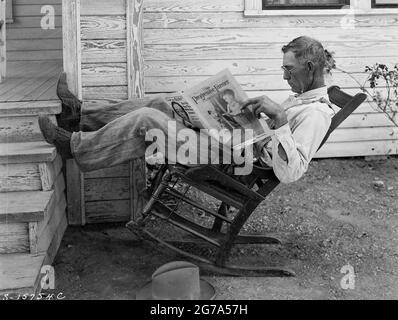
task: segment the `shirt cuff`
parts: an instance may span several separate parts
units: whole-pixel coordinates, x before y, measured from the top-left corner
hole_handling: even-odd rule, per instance
[[[281,138],[288,136],[291,136],[292,134],[289,124],[290,123],[286,123],[286,124],[275,130],[274,131],[275,136],[280,142]]]

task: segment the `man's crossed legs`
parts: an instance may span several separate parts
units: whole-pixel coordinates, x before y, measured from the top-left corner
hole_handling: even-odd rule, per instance
[[[225,151],[215,140],[209,136],[187,128],[179,119],[175,119],[173,112],[167,103],[163,98],[150,99],[149,98],[130,100],[110,105],[92,105],[81,111],[80,127],[81,131],[71,133],[64,129],[56,126],[45,116],[39,116],[39,125],[43,135],[47,142],[55,145],[64,158],[74,158],[82,171],[90,171],[113,166],[138,158],[145,156],[145,152],[152,141],[146,141],[146,135],[148,131],[153,130],[163,133],[164,140],[158,138],[156,142],[165,153],[169,162],[185,163],[179,157],[179,152],[174,152],[187,143],[196,144],[189,149],[190,155],[189,159],[195,159],[195,164],[210,163],[217,163],[217,159],[220,159]],[[195,139],[185,142],[176,138],[184,130],[189,130],[189,135],[194,135]]]

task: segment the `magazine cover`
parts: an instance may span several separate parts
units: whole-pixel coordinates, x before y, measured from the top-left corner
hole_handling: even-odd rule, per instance
[[[264,119],[258,119],[254,116],[250,107],[241,110],[242,105],[248,98],[246,94],[228,69],[225,69],[214,76],[193,87],[186,90],[183,95],[189,108],[186,110],[188,114],[194,113],[196,117],[194,120],[200,120],[202,128],[211,129],[215,129],[220,132],[223,130],[249,129],[253,129],[253,138],[248,141],[243,141],[245,145],[255,143],[273,134]]]
[[[170,105],[175,113],[180,117],[186,121],[190,123],[195,127],[200,129],[204,128],[196,112],[189,104],[182,95],[181,93],[176,93],[172,94],[166,95],[164,97],[165,99]]]

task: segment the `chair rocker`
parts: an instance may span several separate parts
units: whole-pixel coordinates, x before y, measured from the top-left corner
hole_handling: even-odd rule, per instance
[[[233,265],[228,263],[231,251],[235,244],[281,244],[281,241],[276,238],[263,235],[253,235],[241,234],[240,232],[246,221],[257,207],[280,182],[274,174],[272,168],[261,167],[255,164],[252,173],[244,178],[235,176],[227,172],[228,166],[202,165],[194,167],[186,167],[182,165],[173,165],[163,164],[157,174],[150,188],[150,197],[139,219],[127,223],[126,227],[144,240],[149,240],[154,243],[159,243],[210,271],[225,275],[236,276],[295,276],[293,271],[283,267],[262,267]],[[215,255],[212,259],[191,253],[177,246],[178,241],[165,241],[146,228],[147,222],[154,219],[168,223],[193,235],[201,243],[206,243],[216,248]],[[360,92],[354,96],[349,95],[336,86],[328,88],[329,101],[341,109],[332,118],[331,125],[318,150],[322,147],[332,132],[356,109],[366,100],[366,94]],[[181,192],[169,185],[172,180],[183,183],[189,187],[193,187],[221,201],[222,202],[216,213],[194,199],[188,198],[185,192]],[[212,221],[212,228],[205,227],[177,213],[177,207],[181,201],[186,203],[214,217]],[[177,201],[177,205],[173,207],[161,200],[165,194]],[[232,219],[227,216],[227,211],[230,206],[238,210]],[[225,232],[221,231],[224,224],[226,224]]]

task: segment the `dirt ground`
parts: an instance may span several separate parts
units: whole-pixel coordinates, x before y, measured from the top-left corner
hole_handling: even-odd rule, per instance
[[[254,233],[269,232],[281,234],[284,241],[283,246],[266,246],[240,247],[234,251],[234,259],[264,265],[275,262],[293,269],[298,276],[291,278],[245,278],[222,277],[203,273],[204,277],[216,288],[218,299],[398,299],[398,157],[390,157],[386,159],[360,159],[316,160],[311,163],[308,173],[298,182],[288,185],[281,185],[260,205],[247,223],[245,230]],[[67,299],[134,299],[136,291],[149,280],[156,268],[165,263],[182,258],[164,251],[155,251],[150,247],[141,243],[122,225],[105,224],[82,227],[68,227],[54,263],[57,291],[62,292]],[[342,290],[341,281],[344,275],[341,271],[342,267],[349,264],[355,269],[355,289]]]

